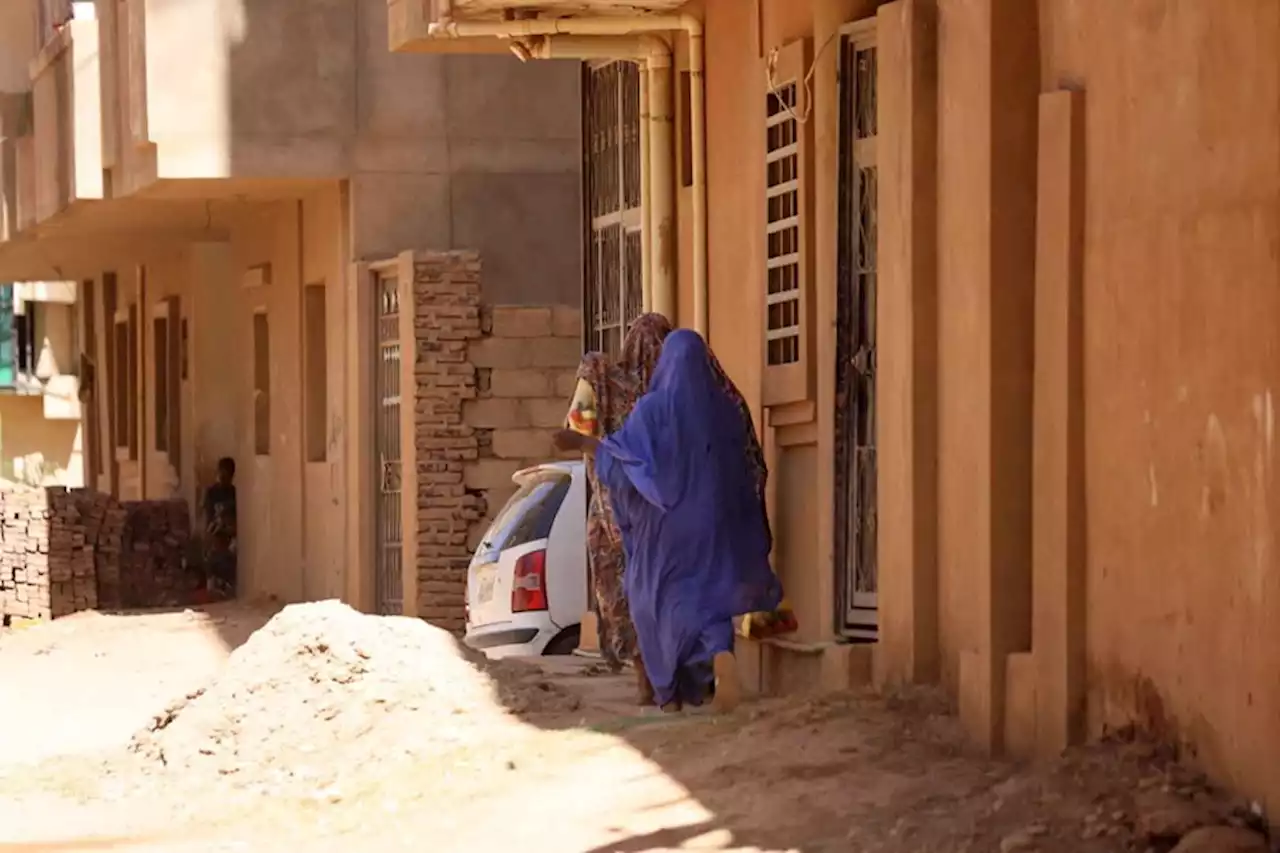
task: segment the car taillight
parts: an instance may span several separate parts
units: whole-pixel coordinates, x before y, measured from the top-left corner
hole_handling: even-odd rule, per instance
[[[538,550],[526,554],[517,559],[514,569],[511,608],[513,613],[537,611],[544,611],[548,609],[546,589],[546,550]]]

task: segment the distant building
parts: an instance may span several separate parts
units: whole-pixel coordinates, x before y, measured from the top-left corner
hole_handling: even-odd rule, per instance
[[[386,50],[387,11],[381,0],[323,2],[188,0],[178,3],[113,0],[67,5],[34,0],[0,2],[0,281],[69,280],[78,291],[66,344],[51,344],[57,374],[76,374],[81,353],[94,374],[81,410],[86,484],[126,499],[185,497],[194,507],[222,455],[238,460],[240,592],[296,600],[340,597],[369,610],[401,609],[401,566],[381,557],[398,542],[401,507],[367,471],[399,464],[401,432],[359,427],[398,410],[396,387],[377,385],[401,356],[394,311],[403,288],[394,259],[406,250],[476,250],[484,260],[483,295],[490,303],[578,306],[581,290],[579,68],[572,62],[527,69],[513,56],[401,57]],[[29,446],[11,438],[9,407],[41,411],[39,398],[22,398],[28,373],[39,381],[46,403],[70,381],[43,375],[46,348],[18,323],[13,400],[0,399],[0,444],[6,457]],[[34,337],[48,336],[63,308],[38,303]],[[46,453],[45,466],[66,464]]]

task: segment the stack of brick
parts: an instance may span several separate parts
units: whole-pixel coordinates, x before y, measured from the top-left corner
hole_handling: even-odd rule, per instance
[[[103,609],[116,610],[124,607],[121,582],[121,560],[125,527],[128,513],[125,507],[109,496],[98,492],[86,492],[86,502],[90,504],[85,510],[87,528],[95,550],[95,565],[99,602]]]
[[[61,488],[30,487],[7,483],[0,491],[0,617],[6,619],[50,619],[98,606],[93,545],[87,536],[78,494]]]
[[[424,253],[415,260],[412,300],[415,339],[413,350],[416,395],[414,401],[414,440],[417,463],[417,543],[418,613],[414,614],[448,630],[460,630],[464,624],[466,570],[469,562],[468,534],[471,526],[484,515],[484,498],[467,490],[464,483],[465,466],[478,458],[478,441],[474,430],[463,418],[464,402],[476,397],[476,371],[468,359],[468,343],[482,336],[480,298],[480,262],[473,252]]]
[[[187,558],[191,536],[190,514],[187,503],[181,499],[127,502],[123,505],[124,519],[121,535],[117,580],[121,606],[129,608],[179,605],[188,601],[194,589],[194,579],[187,570]]]
[[[0,619],[53,619],[86,609],[114,609],[174,605],[189,601],[195,584],[186,567],[192,532],[187,504],[181,500],[120,503],[106,493],[4,484],[0,489]]]

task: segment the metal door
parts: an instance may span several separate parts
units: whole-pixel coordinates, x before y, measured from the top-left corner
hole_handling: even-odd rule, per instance
[[[376,470],[375,545],[375,606],[380,615],[401,615],[403,610],[402,564],[403,531],[401,509],[401,347],[399,327],[399,297],[397,276],[392,272],[379,272],[376,278],[374,375],[375,392],[374,433]]]
[[[878,625],[876,410],[876,242],[877,238],[876,87],[876,52],[873,29],[853,24],[842,36],[840,89],[839,260],[837,338],[836,451],[836,568],[840,602],[837,626],[851,638],[875,639]]]

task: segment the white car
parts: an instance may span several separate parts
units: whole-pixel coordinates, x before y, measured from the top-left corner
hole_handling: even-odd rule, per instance
[[[579,643],[581,618],[587,608],[586,513],[587,487],[583,462],[550,462],[516,472],[511,479],[519,487],[490,525],[468,568],[465,643],[492,658],[571,654]]]

